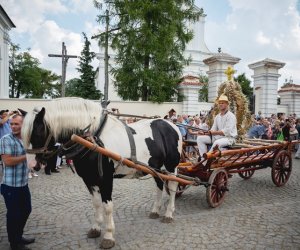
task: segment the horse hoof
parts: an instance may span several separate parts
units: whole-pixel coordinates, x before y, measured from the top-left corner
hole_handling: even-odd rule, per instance
[[[103,239],[100,245],[100,248],[103,249],[109,249],[113,247],[114,247],[115,243],[115,241],[110,239]]]
[[[101,230],[94,229],[90,229],[87,235],[89,239],[90,238],[95,238],[100,237],[101,233]]]
[[[149,218],[154,219],[155,219],[159,218],[159,214],[155,212],[151,212],[149,216]]]
[[[173,222],[173,218],[171,217],[166,217],[164,216],[161,220],[162,223],[172,223]]]

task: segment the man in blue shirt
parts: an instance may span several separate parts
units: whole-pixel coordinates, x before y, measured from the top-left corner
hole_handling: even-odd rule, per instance
[[[5,135],[11,133],[10,120],[10,116],[14,113],[7,110],[1,110],[0,113],[0,139]]]
[[[267,133],[268,125],[269,127],[268,121],[267,121],[263,119],[262,122],[262,124],[258,124],[251,127],[249,130],[247,134],[247,138],[263,138],[261,137]]]
[[[1,110],[0,113],[0,139],[5,135],[11,133],[10,121],[10,117],[12,114],[12,112],[10,112],[7,110]],[[1,168],[2,166],[2,160],[0,155],[0,162]],[[2,168],[1,169],[2,172]]]
[[[12,131],[10,134],[6,135],[0,139],[0,152],[4,166],[3,177],[1,187],[1,193],[4,198],[7,210],[7,231],[10,244],[12,250],[23,250],[29,249],[26,245],[34,242],[33,238],[29,239],[22,237],[24,228],[27,220],[31,212],[31,195],[28,186],[28,172],[29,170],[27,166],[26,154],[21,139],[21,129],[23,121],[23,116],[17,114],[12,117],[10,124]]]
[[[184,116],[178,116],[177,123],[178,123],[178,127],[183,138],[185,138],[187,134],[187,130],[186,126],[187,124],[183,117]]]

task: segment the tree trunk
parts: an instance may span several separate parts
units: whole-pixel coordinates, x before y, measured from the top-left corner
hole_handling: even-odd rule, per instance
[[[148,101],[148,89],[147,82],[144,78],[143,80],[142,87],[142,101]],[[145,56],[144,66],[144,70],[145,70],[149,69],[150,65],[150,56],[148,55]]]

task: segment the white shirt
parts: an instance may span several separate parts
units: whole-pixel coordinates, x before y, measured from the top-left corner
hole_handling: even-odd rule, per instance
[[[198,128],[201,129],[205,130],[209,130],[209,126],[205,123],[202,123],[198,125]]]
[[[232,141],[234,141],[238,134],[237,132],[236,119],[235,115],[230,111],[229,110],[223,115],[220,114],[220,113],[215,117],[213,125],[211,129],[211,130],[218,131],[222,131],[224,134],[228,139],[232,139]],[[214,137],[217,139],[225,137],[223,136],[218,135]]]

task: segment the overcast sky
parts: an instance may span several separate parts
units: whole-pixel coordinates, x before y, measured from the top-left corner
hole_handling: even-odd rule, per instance
[[[217,52],[218,47],[222,47],[222,52],[228,53],[242,59],[235,67],[237,74],[246,73],[247,77],[252,80],[253,71],[248,68],[248,64],[267,58],[278,60],[287,64],[278,72],[282,75],[279,81],[280,85],[287,79],[292,78],[295,84],[300,84],[300,0],[253,0],[249,1],[233,0],[195,0],[196,5],[203,8],[206,15],[205,38],[207,46],[211,52]],[[97,11],[92,0],[0,0],[1,4],[17,28],[10,30],[10,36],[13,43],[20,45],[22,50],[31,49],[31,54],[39,59],[42,67],[53,71],[61,75],[61,58],[49,58],[47,54],[61,54],[61,42],[65,42],[69,55],[79,55],[83,47],[82,31],[86,33],[89,38],[100,30],[96,21]],[[67,80],[77,76],[77,59],[70,59],[68,63]],[[97,42],[92,40],[92,51],[98,52]],[[98,66],[97,60],[92,65]]]

